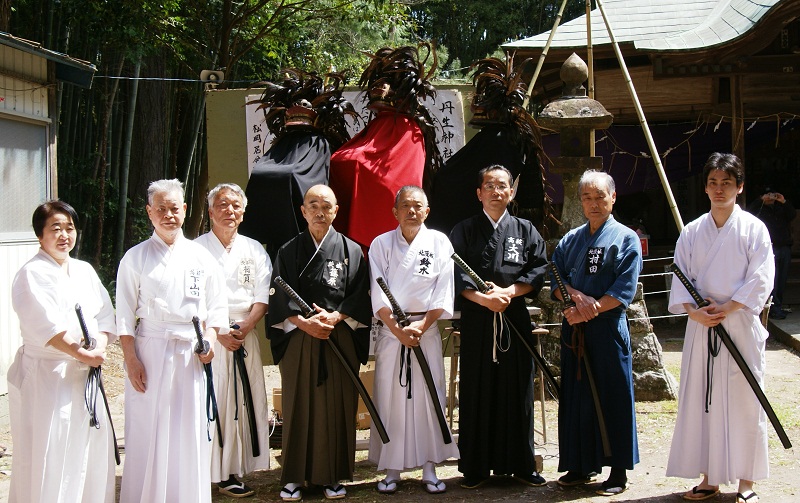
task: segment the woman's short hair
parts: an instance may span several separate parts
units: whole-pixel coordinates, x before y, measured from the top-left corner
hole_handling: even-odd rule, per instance
[[[50,200],[38,206],[35,210],[32,217],[32,226],[37,238],[42,238],[45,225],[48,219],[55,214],[61,213],[69,217],[72,221],[73,225],[77,228],[78,224],[78,217],[76,212],[72,206],[65,202],[58,200]]]
[[[243,208],[246,208],[248,200],[244,192],[241,187],[234,183],[221,183],[216,186],[208,193],[207,200],[209,207],[213,205],[216,197],[221,191],[226,190],[233,192],[239,196],[242,200],[242,204]]]
[[[479,188],[482,186],[484,178],[486,174],[492,171],[502,171],[506,173],[510,181],[514,179],[511,173],[507,168],[503,166],[498,164],[494,164],[483,168],[478,172],[477,187]]]
[[[615,193],[615,183],[613,178],[606,172],[594,170],[587,170],[582,175],[578,183],[578,194],[579,198],[587,186],[607,189],[609,195]]]
[[[719,170],[723,171],[735,179],[737,187],[741,186],[744,181],[744,168],[742,162],[736,155],[729,153],[722,153],[716,152],[710,155],[703,168],[703,185],[706,185],[711,172],[715,170]]]
[[[151,182],[147,190],[147,195],[148,205],[153,205],[155,194],[166,194],[179,193],[182,201],[185,201],[183,185],[178,179],[164,179]]]

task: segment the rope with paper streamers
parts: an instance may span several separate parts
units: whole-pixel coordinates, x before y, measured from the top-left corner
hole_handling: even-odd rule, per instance
[[[684,132],[686,138],[659,153],[662,163],[666,165],[667,155],[686,144],[689,151],[689,164],[686,170],[691,171],[691,138],[701,130],[704,135],[713,123],[713,133],[717,133],[723,122],[731,122],[734,117],[713,113],[699,115],[695,122],[686,122],[694,127]],[[611,173],[616,155],[625,155],[634,158],[634,166],[626,179],[626,183],[631,183],[635,175],[640,159],[651,159],[652,157],[649,153],[641,151],[637,153],[633,153],[620,146],[619,142],[606,130],[601,137],[597,139],[594,143],[608,142],[612,144],[614,149],[610,156],[608,172]],[[775,121],[776,131],[775,148],[779,147],[781,128],[800,118],[797,114],[786,112],[777,113],[754,117],[746,117],[741,120],[748,124],[745,131],[749,131],[759,122]],[[615,127],[641,127],[637,124],[623,124]]]

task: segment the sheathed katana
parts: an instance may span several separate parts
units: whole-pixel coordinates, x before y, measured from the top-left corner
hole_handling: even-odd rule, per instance
[[[741,371],[773,426],[785,449],[790,449],[792,445],[785,431],[773,409],[757,380],[724,326],[721,323],[712,328],[720,338]],[[686,276],[675,263],[671,263],[669,268],[683,285],[699,308],[707,306],[711,303],[702,297]]]
[[[381,439],[384,444],[389,443],[389,437],[375,407],[373,402],[364,385],[356,373],[348,363],[337,342],[332,338],[325,339],[337,358],[340,362],[356,388],[364,403],[371,417]],[[298,293],[280,276],[275,276],[274,281],[298,307],[305,318],[309,318],[317,312],[300,297]]]
[[[577,352],[578,360],[583,359],[587,377],[596,412],[601,441],[605,457],[611,457],[611,448],[603,412],[592,369],[590,355],[584,343],[584,323],[579,323],[573,326],[573,336],[577,337],[578,341],[576,345],[579,348]],[[554,262],[550,262],[549,267],[554,277],[561,295],[565,310],[576,306],[569,293],[557,267]]]
[[[214,389],[212,364],[210,362],[203,364],[207,385],[206,408],[208,423],[215,421],[219,447],[223,448],[223,443],[221,427],[219,420],[218,408]],[[210,345],[208,341],[204,340],[199,318],[194,315],[192,322],[196,333],[197,341],[194,352],[197,354],[207,354],[210,350]],[[211,440],[210,431],[207,438]]]
[[[440,401],[429,365],[421,348],[418,345],[411,348],[416,357],[432,402],[442,435],[445,444],[450,444],[452,439]],[[401,327],[405,327],[410,325],[410,321],[407,315],[402,309],[383,278],[379,277],[375,280],[390,302],[394,316]],[[409,389],[409,398],[411,393],[410,386],[410,366],[409,369],[408,383]],[[402,346],[402,351],[406,350],[406,346]]]
[[[85,389],[85,401],[90,417],[90,426],[100,429],[100,425],[96,413],[96,401],[98,390],[102,397],[113,436],[115,460],[118,466],[121,462],[118,444],[108,403],[102,380],[102,371],[100,366],[90,368]],[[75,310],[83,336],[83,348],[90,351],[96,347],[96,340],[89,335],[88,328],[85,321],[80,304],[76,303]]]
[[[237,388],[235,385],[237,370],[239,375],[242,386],[243,399],[248,418],[248,423],[251,439],[252,455],[256,457],[260,456],[260,449],[257,426],[251,387],[245,361],[247,354],[242,340],[242,345],[237,349],[232,352],[234,381],[234,398],[236,409],[234,420],[238,420],[238,408],[239,404]],[[234,323],[229,327],[237,330],[241,327]]]
[[[519,340],[534,360],[553,390],[555,398],[558,399],[560,395],[560,388],[546,361],[536,349],[531,346],[512,322],[506,313],[502,312],[501,315],[506,325],[510,326],[512,330],[517,336]],[[479,292],[485,293],[492,289],[489,286],[457,253],[453,253],[451,257],[454,261],[472,280],[475,284]]]

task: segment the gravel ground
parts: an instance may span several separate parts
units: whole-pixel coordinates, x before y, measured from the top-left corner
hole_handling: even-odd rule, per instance
[[[455,462],[446,463],[438,469],[438,475],[448,486],[447,493],[435,496],[426,495],[419,482],[421,472],[406,472],[397,494],[390,496],[378,495],[374,484],[383,477],[366,458],[366,451],[358,451],[354,481],[348,484],[348,500],[361,502],[376,501],[405,501],[417,498],[432,498],[441,502],[472,501],[597,501],[678,502],[681,494],[695,485],[697,481],[669,478],[664,475],[677,406],[675,401],[636,403],[641,462],[629,475],[630,487],[625,493],[610,498],[594,495],[599,483],[582,487],[566,489],[556,485],[558,457],[557,431],[557,403],[548,400],[545,405],[547,440],[537,434],[537,452],[543,456],[543,475],[548,481],[547,486],[538,488],[523,486],[511,479],[493,478],[490,483],[476,490],[467,490],[458,486],[460,476]],[[766,393],[793,442],[800,442],[800,389],[797,385],[799,360],[797,353],[770,339],[768,344]],[[755,485],[762,501],[800,501],[795,478],[800,465],[796,449],[784,450],[770,425],[770,478]],[[124,378],[121,350],[117,344],[110,348],[108,361],[104,366],[104,380],[119,438],[124,443],[123,428]],[[272,469],[251,474],[244,480],[258,492],[249,501],[279,501],[280,450],[270,449]],[[655,330],[664,349],[665,366],[678,378],[683,324],[657,324]],[[7,422],[2,422],[3,410],[7,411],[7,397],[0,397],[0,444],[8,450],[0,458],[0,501],[7,500],[13,444]],[[280,386],[280,377],[276,366],[266,366],[265,371],[268,392]],[[722,494],[709,501],[735,501],[736,486],[722,487]],[[304,491],[304,501],[320,501],[324,499],[320,488],[310,488]],[[215,489],[213,499],[216,503],[235,500],[218,494]],[[536,406],[537,431],[542,431],[540,408]],[[359,432],[359,439],[367,439],[367,430]],[[454,430],[458,429],[456,408]],[[117,469],[118,485],[122,467]]]

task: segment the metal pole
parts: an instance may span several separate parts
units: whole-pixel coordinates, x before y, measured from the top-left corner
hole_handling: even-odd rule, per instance
[[[618,44],[615,38],[601,0],[596,0],[597,5],[603,18],[606,27],[615,53],[619,62],[620,66],[634,105],[656,168],[667,198],[669,206],[679,231],[683,229],[684,226],[667,178],[643,111],[626,65]]]
[[[561,21],[567,0],[562,0],[562,2],[556,17],[554,24],[544,48],[538,60],[536,68],[529,84],[523,104],[523,108],[527,110],[527,109],[534,86],[540,72],[554,36]]]

